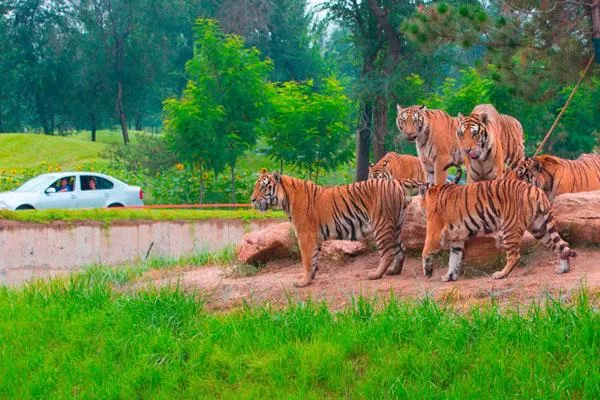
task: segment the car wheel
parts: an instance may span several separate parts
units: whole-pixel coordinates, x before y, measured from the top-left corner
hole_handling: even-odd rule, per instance
[[[16,210],[32,210],[35,208],[30,205],[26,205],[28,204],[25,205],[21,205],[16,208]]]
[[[122,204],[118,203],[113,203],[109,205],[108,208],[125,207]]]

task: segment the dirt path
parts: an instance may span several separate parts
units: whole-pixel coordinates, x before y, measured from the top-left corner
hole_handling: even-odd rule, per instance
[[[547,293],[568,296],[584,284],[592,293],[600,289],[600,249],[577,248],[578,256],[572,263],[570,272],[563,275],[554,274],[555,258],[551,252],[538,248],[534,255],[529,256],[526,262],[515,268],[509,278],[501,280],[491,279],[492,270],[477,270],[466,267],[459,280],[451,283],[440,282],[446,267],[436,264],[432,278],[426,279],[423,275],[419,258],[407,258],[401,276],[387,276],[377,281],[370,281],[366,278],[369,270],[376,268],[379,258],[375,253],[348,259],[343,263],[323,259],[315,280],[307,288],[294,288],[293,283],[301,277],[301,267],[298,261],[290,260],[272,261],[255,276],[239,278],[227,277],[223,267],[209,266],[183,269],[165,272],[151,271],[134,284],[136,288],[150,283],[159,286],[179,284],[187,290],[197,290],[208,295],[210,309],[227,309],[237,307],[245,301],[255,304],[261,304],[266,301],[276,304],[286,304],[289,298],[296,300],[325,300],[335,308],[342,308],[350,302],[353,295],[388,297],[391,291],[399,298],[421,298],[427,294],[439,300],[447,300],[466,307],[474,303],[487,302],[491,297],[503,302],[527,302],[545,297]]]

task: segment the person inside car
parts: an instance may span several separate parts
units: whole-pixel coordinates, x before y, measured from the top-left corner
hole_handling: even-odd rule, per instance
[[[68,179],[66,178],[62,178],[60,182],[60,186],[57,190],[57,192],[69,192],[73,190],[72,185],[70,185]]]
[[[96,181],[93,177],[89,179],[88,184],[88,190],[96,190]]]

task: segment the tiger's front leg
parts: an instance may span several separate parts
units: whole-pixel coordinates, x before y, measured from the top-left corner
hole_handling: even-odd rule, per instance
[[[450,247],[449,267],[447,273],[442,276],[442,281],[446,282],[449,281],[454,281],[458,279],[459,270],[462,260],[464,253],[464,241],[452,241]]]
[[[304,270],[304,276],[302,280],[298,282],[294,282],[295,287],[306,287],[316,275],[318,268],[318,260],[320,249],[320,244],[315,235],[309,234],[299,235],[298,239],[301,255],[302,263]]]
[[[440,229],[436,230],[433,224],[428,223],[426,227],[426,237],[424,247],[422,253],[423,272],[426,277],[431,277],[433,272],[433,255],[437,254],[441,247],[441,233]]]

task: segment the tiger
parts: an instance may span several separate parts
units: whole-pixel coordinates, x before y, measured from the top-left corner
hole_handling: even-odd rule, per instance
[[[490,104],[483,104],[475,107],[470,115],[465,117],[458,113],[459,124],[456,133],[459,145],[464,157],[467,173],[467,179],[469,183],[485,180],[502,179],[505,174],[505,162],[512,170],[525,159],[524,144],[524,134],[522,126],[516,118],[498,113],[494,106]]]
[[[600,190],[600,155],[592,154],[585,154],[574,160],[569,160],[550,155],[543,155],[527,159],[520,163],[516,170],[516,174],[518,178],[528,182],[542,189],[548,198],[552,200],[557,196],[564,193],[570,193]]]
[[[418,181],[425,182],[425,174],[421,162],[417,157],[410,155],[403,155],[393,152],[389,152],[377,162],[369,166],[369,179],[410,179]]]
[[[520,260],[520,248],[523,235],[526,230],[532,233],[535,238],[558,254],[560,260],[555,271],[560,274],[570,271],[569,259],[576,256],[576,252],[570,249],[568,243],[563,240],[556,230],[550,203],[541,189],[522,181],[503,179],[501,180],[485,181],[464,185],[422,185],[419,190],[424,195],[422,203],[426,218],[426,237],[422,255],[423,273],[430,278],[432,274],[432,255],[436,254],[442,246],[450,244],[450,255],[448,272],[442,277],[442,281],[453,281],[457,279],[464,250],[465,241],[479,233],[499,232],[496,245],[506,251],[507,258],[505,268],[492,274],[494,279],[501,279],[507,277]]]
[[[343,186],[323,187],[308,181],[276,173],[262,173],[256,182],[250,199],[253,206],[263,212],[272,207],[281,206],[288,216],[297,234],[304,273],[303,279],[293,285],[297,287],[305,287],[315,278],[318,267],[318,258],[322,241],[330,239],[359,240],[373,232],[381,259],[377,270],[368,274],[368,279],[380,279],[384,274],[393,275],[400,274],[404,263],[404,254],[405,248],[401,239],[401,230],[406,208],[412,199],[406,193],[402,182],[394,180],[369,180]]]
[[[398,129],[411,141],[415,141],[418,156],[427,175],[427,182],[433,184],[444,184],[447,177],[447,168],[453,165],[459,168],[463,161],[455,134],[458,128],[458,119],[453,117],[441,110],[430,110],[425,106],[411,106],[404,108],[397,104],[397,113],[396,124]]]

